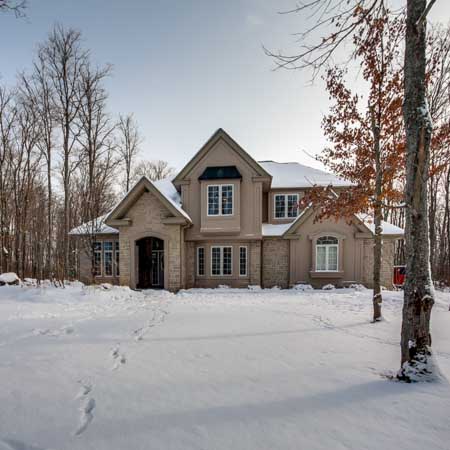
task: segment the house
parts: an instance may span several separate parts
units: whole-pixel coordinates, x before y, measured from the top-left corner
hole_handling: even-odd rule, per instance
[[[331,283],[338,286],[355,283],[371,286],[373,261],[373,225],[368,217],[357,215],[351,222],[340,220],[315,221],[315,211],[311,206],[299,211],[297,202],[311,186],[332,186],[337,190],[346,188],[350,184],[330,174],[295,163],[257,162],[223,130],[219,129],[200,149],[173,180],[150,181],[143,176],[110,213],[96,221],[92,256],[83,252],[80,256],[81,279],[92,280],[91,263],[93,259],[98,282],[109,282],[137,288],[164,288],[175,292],[181,288],[219,286],[244,287],[252,285],[288,287],[300,283],[308,283],[318,287]],[[382,285],[392,287],[395,240],[402,238],[403,230],[391,224],[383,223],[383,244]],[[71,234],[81,238],[90,225],[86,224],[73,230]]]

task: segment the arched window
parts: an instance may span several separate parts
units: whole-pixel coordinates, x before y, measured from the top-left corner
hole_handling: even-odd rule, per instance
[[[338,271],[338,238],[331,236],[324,236],[317,239],[316,246],[316,271]]]

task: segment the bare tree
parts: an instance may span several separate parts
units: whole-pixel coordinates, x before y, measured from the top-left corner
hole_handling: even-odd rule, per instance
[[[68,235],[70,227],[70,178],[75,167],[73,159],[74,148],[77,138],[73,128],[80,108],[80,103],[78,94],[80,87],[81,69],[87,64],[88,52],[82,49],[80,32],[57,25],[50,34],[47,41],[39,50],[54,92],[52,99],[52,105],[62,138],[62,170],[64,201],[63,251],[62,272],[63,277],[67,274],[69,263],[69,240]]]
[[[152,161],[142,160],[138,162],[133,170],[131,178],[132,183],[137,182],[142,176],[146,176],[148,178],[153,181],[169,178],[174,174],[175,170],[171,167],[167,161],[160,160]]]
[[[123,162],[123,166],[125,174],[124,187],[125,192],[129,192],[132,172],[136,161],[136,159],[140,151],[140,145],[142,142],[137,124],[132,114],[124,116],[120,115],[118,126],[118,148],[119,154]]]
[[[20,79],[20,89],[37,110],[40,123],[40,135],[37,144],[45,160],[47,188],[47,232],[46,265],[45,269],[48,276],[52,276],[53,234],[53,201],[52,174],[54,159],[53,151],[55,146],[55,138],[54,134],[56,125],[54,106],[54,100],[55,92],[49,76],[46,69],[45,56],[41,49],[38,53],[37,58],[33,65],[34,70],[31,75],[21,74]]]
[[[14,131],[14,126],[17,114],[17,110],[14,100],[14,92],[5,88],[0,85],[0,272],[9,270],[9,264],[11,252],[11,241],[10,237],[11,229],[11,208],[12,186],[11,179],[12,175],[11,164],[11,151],[13,145]]]
[[[95,281],[94,247],[97,234],[103,222],[98,218],[111,208],[115,199],[113,193],[114,174],[119,161],[116,157],[116,151],[113,141],[113,134],[115,126],[106,110],[107,93],[103,85],[104,80],[110,74],[111,66],[94,69],[87,63],[81,70],[81,81],[79,93],[80,108],[76,124],[78,128],[77,139],[81,149],[77,193],[78,198],[81,202],[79,210],[79,218],[86,224],[83,237],[84,251],[90,256],[92,269],[92,280]]]
[[[25,0],[0,0],[0,12],[10,12],[14,13],[17,17],[23,17],[25,13],[25,10],[27,6],[27,1]]]

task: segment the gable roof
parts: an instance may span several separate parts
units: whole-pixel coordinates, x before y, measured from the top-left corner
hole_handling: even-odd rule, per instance
[[[397,226],[386,221],[381,221],[382,231],[382,235],[387,236],[404,236],[404,229]],[[370,233],[375,234],[375,229],[374,220],[372,216],[365,214],[360,213],[355,215],[358,220],[368,229]]]
[[[259,161],[259,163],[266,171],[272,175],[272,182],[271,186],[273,189],[284,188],[309,188],[316,186],[326,187],[330,185],[336,187],[347,187],[353,184],[330,173],[317,169],[306,166],[296,162],[281,163],[273,161]]]
[[[219,140],[223,140],[243,159],[252,167],[259,176],[271,179],[271,175],[246,152],[232,137],[221,128],[219,128],[207,141],[176,176],[172,182],[176,185],[186,179],[192,169],[212,148]]]
[[[147,191],[153,193],[169,211],[172,214],[176,217],[181,217],[188,223],[192,223],[192,221],[187,213],[182,209],[180,197],[170,179],[160,180],[156,182],[151,181],[147,177],[143,176],[130,190],[108,215],[105,220],[106,225],[113,225],[113,221],[122,219],[127,210],[136,202],[143,192]]]
[[[108,226],[105,222],[105,220],[109,213],[104,215],[90,221],[82,224],[70,230],[69,235],[78,236],[89,235],[93,234],[97,235],[110,234],[118,234],[119,230],[113,227]]]

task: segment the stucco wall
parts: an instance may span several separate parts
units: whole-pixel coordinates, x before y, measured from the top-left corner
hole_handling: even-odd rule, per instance
[[[183,231],[181,226],[177,224],[168,225],[161,222],[170,215],[165,207],[156,196],[149,192],[144,192],[125,215],[132,220],[132,226],[119,226],[121,255],[120,262],[120,283],[135,288],[138,282],[138,259],[136,245],[136,241],[144,237],[153,236],[164,240],[164,259],[165,263],[164,278],[164,287],[169,290],[175,291],[183,287],[182,260]]]
[[[264,288],[270,288],[276,286],[283,288],[289,287],[289,276],[290,272],[289,265],[289,248],[290,244],[289,240],[279,239],[265,239],[263,242],[263,259],[262,284]]]
[[[192,170],[189,174],[188,184],[183,184],[181,188],[183,208],[189,215],[193,222],[193,226],[186,230],[186,240],[207,239],[211,236],[223,234],[227,234],[227,228],[233,227],[231,239],[239,240],[257,238],[261,238],[262,210],[262,182],[251,179],[258,174],[221,138],[214,144],[206,155]],[[206,186],[210,184],[229,184],[226,180],[215,180],[200,182],[198,178],[208,166],[230,166],[235,165],[242,176],[242,180],[234,180],[233,183],[238,183],[239,187],[235,189],[234,217],[207,217]],[[200,231],[202,225],[204,233]]]
[[[289,284],[292,285],[299,283],[309,283],[316,287],[320,287],[329,283],[339,286],[353,282],[362,282],[363,246],[363,240],[355,237],[361,230],[355,225],[349,224],[344,220],[340,220],[328,219],[321,222],[314,222],[314,216],[312,215],[302,224],[298,231],[298,235],[290,239],[290,259],[291,263],[290,280]],[[315,272],[315,243],[318,238],[325,235],[336,236],[339,239],[338,272],[321,273]]]
[[[279,224],[292,222],[293,218],[275,218],[275,196],[283,194],[285,195],[294,194],[298,195],[299,202],[304,195],[304,190],[298,189],[274,189],[269,191],[267,198],[268,205],[267,206],[267,222],[274,224]]]

